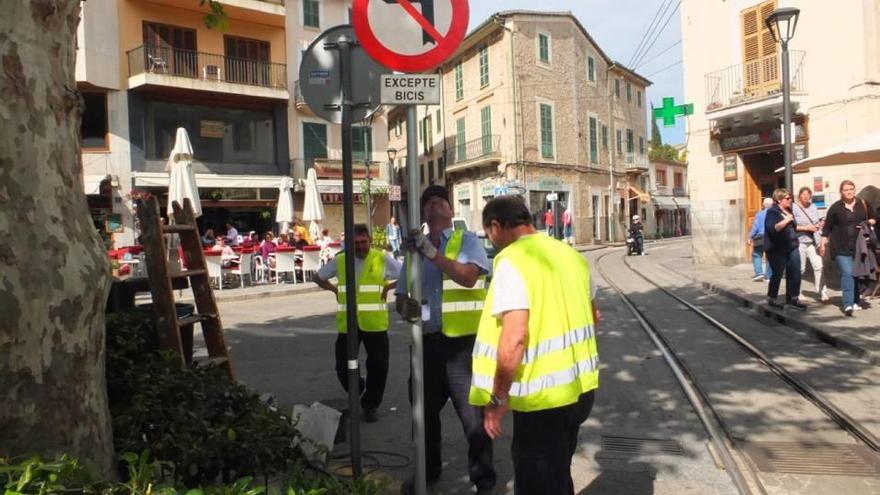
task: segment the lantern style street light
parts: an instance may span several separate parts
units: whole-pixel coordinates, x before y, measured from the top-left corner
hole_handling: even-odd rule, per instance
[[[391,147],[386,150],[388,161],[388,177],[389,185],[392,186],[396,185],[397,173],[394,163],[398,152],[396,148]],[[395,201],[391,206],[392,215],[396,218],[399,224],[400,220],[398,208],[398,202]]]
[[[790,95],[790,68],[788,44],[794,36],[800,11],[799,9],[791,7],[784,7],[774,10],[764,21],[776,42],[781,44],[782,81],[783,103],[783,140],[784,148],[783,153],[786,188],[791,192],[793,191],[792,153],[791,119],[792,121]]]

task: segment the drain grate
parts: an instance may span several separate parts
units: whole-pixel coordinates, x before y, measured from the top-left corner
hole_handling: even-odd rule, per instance
[[[658,439],[616,436],[601,436],[602,452],[619,454],[634,457],[644,455],[675,455],[682,456],[685,454],[683,448],[677,441],[669,439]]]
[[[776,442],[744,442],[739,445],[741,450],[746,453],[759,471],[773,473],[866,477],[880,477],[880,456],[867,448],[859,445],[839,444]]]

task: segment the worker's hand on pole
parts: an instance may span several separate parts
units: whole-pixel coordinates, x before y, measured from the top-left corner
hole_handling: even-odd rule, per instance
[[[398,312],[404,320],[411,323],[415,323],[419,321],[421,317],[421,304],[416,300],[410,297],[406,297],[404,300],[402,305],[398,307]]]
[[[433,245],[420,229],[413,229],[409,231],[404,244],[409,251],[418,252],[431,261],[437,256],[438,252],[437,248]]]

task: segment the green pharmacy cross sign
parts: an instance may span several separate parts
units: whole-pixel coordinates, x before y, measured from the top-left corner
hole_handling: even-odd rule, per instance
[[[653,110],[653,118],[658,119],[662,118],[665,127],[671,127],[675,125],[675,120],[676,116],[684,116],[693,115],[694,111],[694,107],[693,104],[674,105],[674,97],[663,97],[663,106]]]

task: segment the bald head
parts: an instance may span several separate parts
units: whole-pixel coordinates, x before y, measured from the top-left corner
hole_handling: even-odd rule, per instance
[[[766,208],[764,209],[771,207],[774,203],[773,199],[771,198],[764,198],[763,203],[763,208]]]

